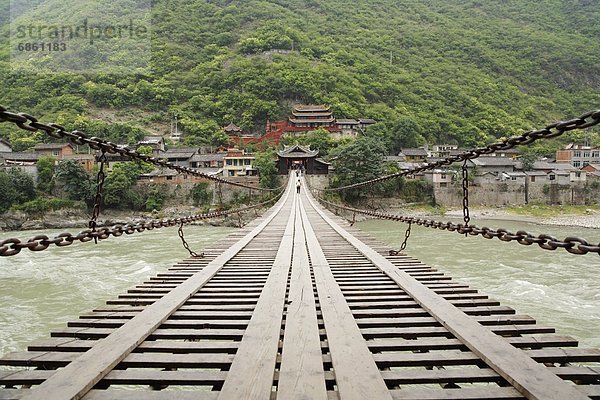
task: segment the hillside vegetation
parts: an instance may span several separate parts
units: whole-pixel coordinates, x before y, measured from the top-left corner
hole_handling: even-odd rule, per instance
[[[426,140],[448,142],[471,146],[540,126],[554,120],[576,116],[600,105],[600,10],[598,0],[446,0],[440,1],[346,0],[156,0],[152,6],[152,56],[150,62],[127,71],[117,68],[144,43],[133,41],[100,72],[44,72],[46,60],[35,62],[20,61],[25,69],[11,70],[7,14],[8,0],[1,0],[0,104],[35,115],[120,142],[135,140],[147,130],[164,133],[173,114],[178,114],[189,144],[215,144],[224,140],[219,127],[233,121],[251,133],[264,130],[265,121],[287,117],[292,103],[329,103],[338,118],[371,117],[380,122],[372,131],[385,137],[390,153],[405,145],[416,145]],[[13,23],[24,23],[40,19],[76,23],[98,11],[93,1],[78,1],[76,10],[63,0],[45,0],[36,7],[22,9]],[[10,139],[21,150],[44,138],[19,132],[0,124],[0,135]],[[91,53],[88,61],[103,64],[102,51]],[[134,4],[126,0],[109,2],[115,10]],[[91,118],[100,115],[119,123],[109,125]],[[69,63],[68,53],[59,55],[64,63]]]

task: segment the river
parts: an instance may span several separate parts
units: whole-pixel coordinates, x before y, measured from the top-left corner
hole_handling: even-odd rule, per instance
[[[19,256],[0,258],[0,354],[25,349],[27,344],[37,339],[48,338],[49,332],[64,327],[65,323],[94,308],[187,256],[186,252],[181,245],[175,228],[167,228],[143,233],[109,239],[98,244],[76,244],[62,248],[53,247],[41,253],[34,253],[24,250]],[[558,332],[579,338],[583,346],[600,347],[600,257],[594,255],[582,256],[570,255],[563,251],[550,252],[531,247],[480,238],[465,238],[457,234],[418,227],[414,227],[407,249],[407,253],[514,308],[519,312],[532,315],[542,324],[556,327]],[[235,229],[207,226],[191,226],[186,228],[186,237],[192,249],[198,251],[221,239]],[[387,221],[364,221],[356,225],[396,248],[404,236],[405,225]],[[502,221],[501,225],[509,230],[523,228],[536,232],[543,231],[561,237],[574,234],[590,239],[598,239],[600,231],[582,228],[560,228]],[[38,232],[4,232],[0,236],[26,238]],[[493,221],[488,224],[496,228],[499,221]],[[50,236],[60,231],[44,231]]]

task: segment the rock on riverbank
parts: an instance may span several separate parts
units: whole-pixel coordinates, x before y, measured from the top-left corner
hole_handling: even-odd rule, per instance
[[[74,209],[62,209],[41,215],[31,216],[26,213],[10,211],[0,215],[0,231],[15,231],[49,229],[87,229],[90,216],[86,211]],[[170,219],[200,214],[204,211],[194,207],[186,207],[184,208],[169,208],[158,212],[146,213],[118,211],[102,211],[98,220],[98,226],[110,226],[146,222],[153,220]],[[238,227],[240,223],[240,219],[236,214],[230,217],[210,219],[194,222],[197,225],[227,226]],[[256,217],[254,211],[242,213],[241,220],[242,226]]]

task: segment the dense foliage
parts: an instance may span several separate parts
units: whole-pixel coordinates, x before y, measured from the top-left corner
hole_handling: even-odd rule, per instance
[[[290,0],[282,1],[252,0],[245,1],[159,0],[152,3],[152,56],[149,63],[123,72],[124,62],[134,60],[146,44],[142,40],[125,43],[127,50],[102,58],[108,42],[88,49],[90,66],[105,66],[98,72],[45,72],[45,61],[57,56],[68,67],[70,53],[52,55],[33,64],[24,60],[24,70],[12,70],[8,40],[8,0],[0,0],[0,79],[4,86],[0,94],[0,104],[78,129],[122,143],[138,140],[144,130],[162,134],[169,130],[169,122],[176,113],[188,144],[221,144],[224,139],[220,127],[232,121],[249,131],[262,131],[266,121],[286,117],[292,102],[329,103],[338,118],[372,117],[380,122],[372,131],[383,139],[389,152],[428,141],[453,142],[470,146],[575,115],[600,105],[600,10],[596,1],[583,0],[499,1],[489,0],[399,1]],[[45,0],[40,7],[20,10],[14,23],[26,24],[32,21],[77,23],[103,13],[101,2],[79,1],[76,10],[67,1]],[[26,134],[0,124],[0,135],[9,139],[18,151],[46,138],[38,134]],[[134,2],[109,1],[111,9],[128,10]]]

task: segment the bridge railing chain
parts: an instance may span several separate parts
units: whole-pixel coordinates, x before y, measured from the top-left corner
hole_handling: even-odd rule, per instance
[[[445,230],[471,236],[476,236],[480,235],[487,239],[497,238],[502,241],[507,242],[515,241],[519,244],[529,246],[536,243],[540,248],[547,250],[555,250],[559,248],[563,249],[572,254],[583,255],[590,253],[597,253],[600,257],[600,243],[593,245],[583,238],[577,237],[568,237],[563,240],[560,240],[550,235],[542,234],[536,236],[523,230],[513,233],[505,229],[493,229],[486,227],[478,227],[474,225],[458,224],[450,222],[442,222],[430,219],[402,216],[368,210],[364,210],[333,203],[317,196],[318,200],[325,205],[350,212],[366,215],[376,218],[403,222],[410,224],[414,224],[430,228]]]
[[[519,135],[483,147],[470,150],[454,156],[445,158],[441,160],[421,166],[404,170],[400,172],[349,185],[333,188],[324,189],[327,191],[339,191],[356,188],[381,182],[400,177],[414,174],[442,167],[469,160],[475,159],[483,155],[491,154],[501,150],[507,150],[522,145],[528,145],[540,139],[550,139],[560,136],[564,133],[572,130],[589,128],[600,123],[600,110],[593,110],[571,120],[553,123],[540,130],[532,130]]]
[[[33,132],[41,131],[54,138],[65,139],[76,145],[86,145],[95,150],[99,150],[111,154],[117,154],[130,160],[137,160],[149,163],[161,167],[172,169],[185,174],[201,177],[210,180],[234,186],[256,190],[260,191],[273,192],[280,190],[280,188],[272,189],[260,188],[251,186],[221,178],[197,171],[188,167],[179,166],[162,159],[142,154],[136,151],[96,137],[88,137],[85,133],[78,131],[68,131],[62,126],[54,123],[46,124],[40,123],[37,118],[25,113],[16,113],[10,112],[4,107],[0,105],[0,123],[7,122],[13,123],[21,129]]]
[[[51,239],[46,235],[37,235],[26,241],[15,238],[11,238],[0,241],[0,256],[13,256],[19,254],[24,248],[36,252],[42,251],[48,249],[52,244],[61,247],[69,246],[78,241],[83,243],[95,240],[107,240],[110,236],[119,237],[125,234],[129,235],[134,233],[181,225],[186,225],[197,221],[209,219],[225,217],[234,214],[262,207],[273,203],[277,201],[283,193],[282,191],[272,198],[266,201],[252,205],[236,209],[220,211],[173,219],[154,220],[149,222],[135,223],[97,228],[96,230],[88,229],[74,235],[68,232],[62,233]]]

